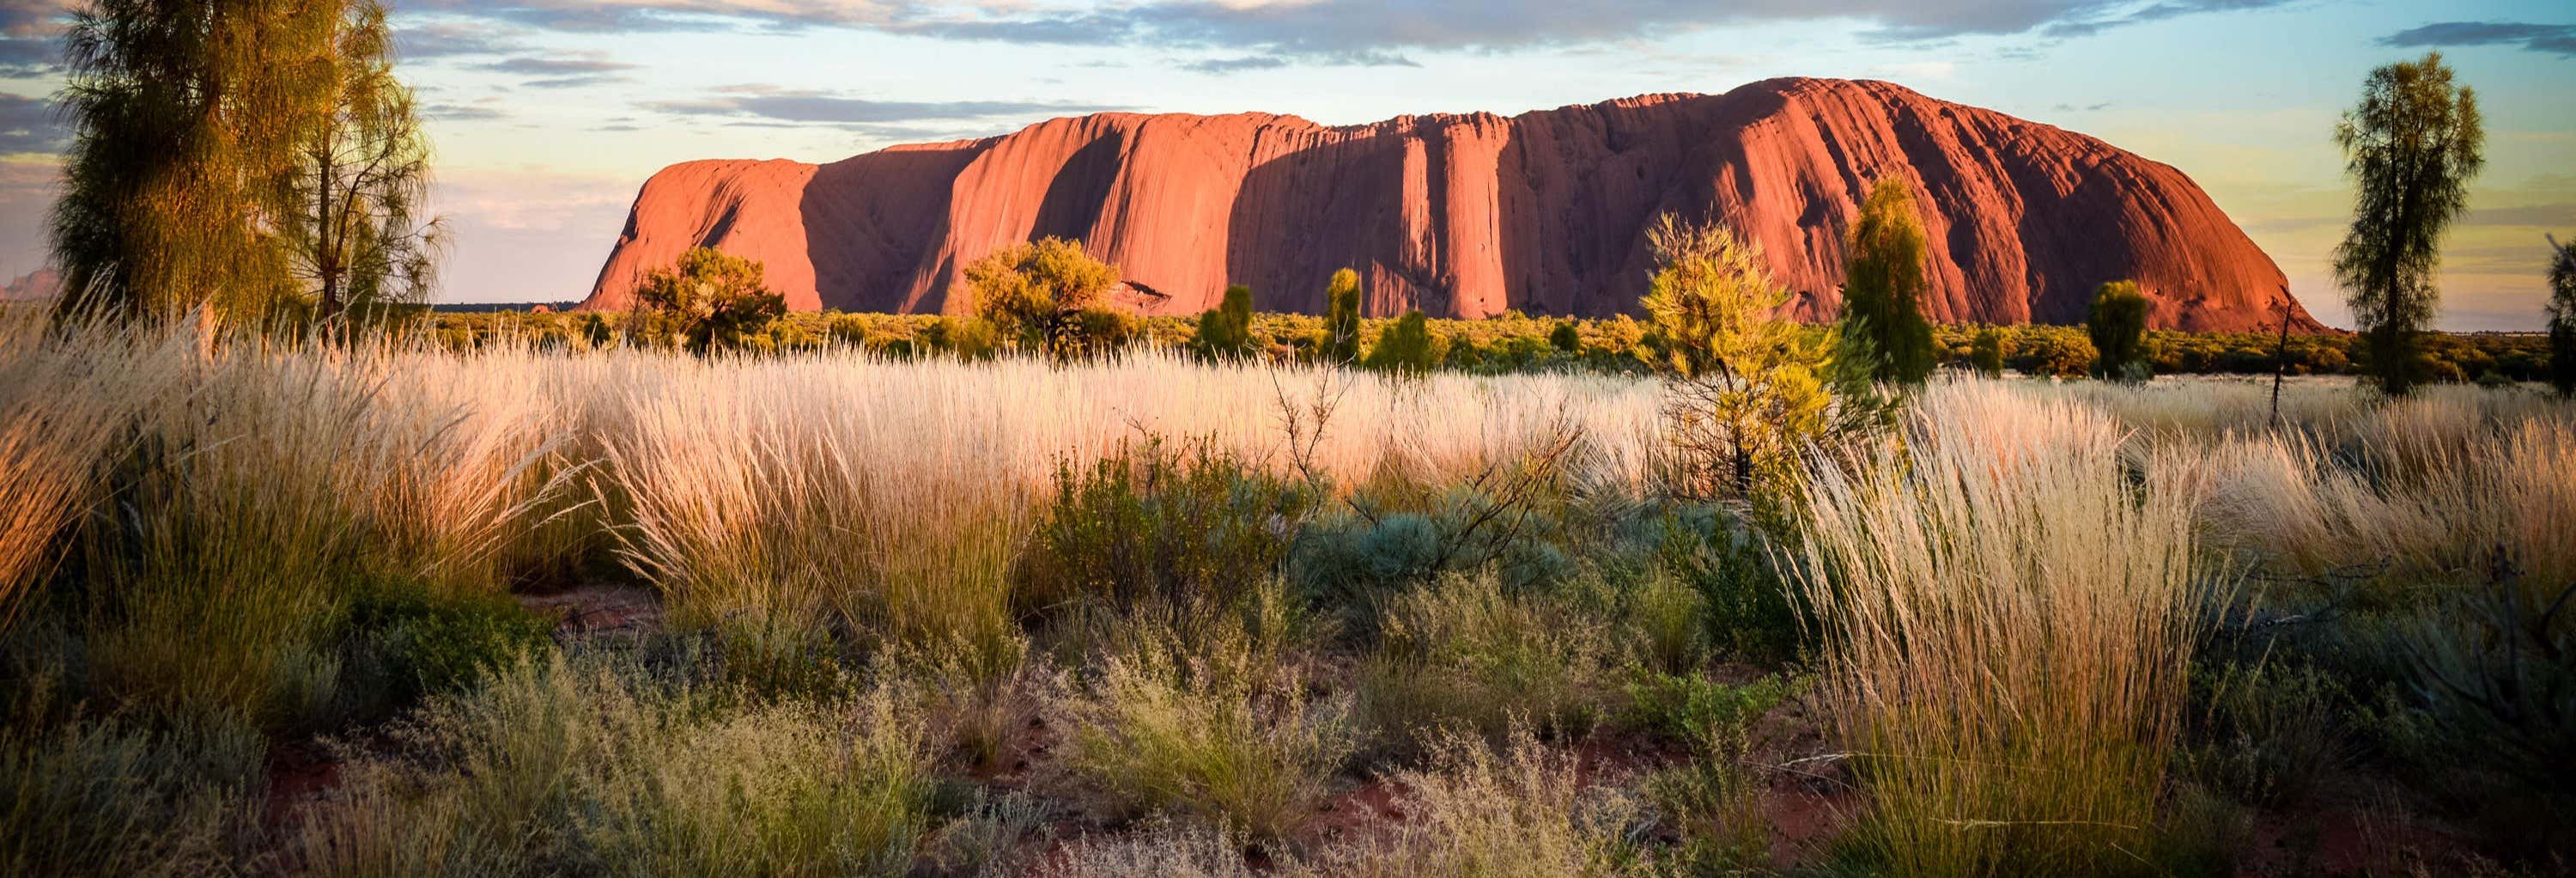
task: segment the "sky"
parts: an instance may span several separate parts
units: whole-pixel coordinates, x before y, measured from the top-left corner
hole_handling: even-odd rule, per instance
[[[1521,112],[1657,92],[1718,92],[1775,75],[1870,78],[2095,136],[2188,173],[2284,268],[2296,296],[2329,325],[2350,326],[2327,263],[2349,220],[2350,185],[2330,133],[2372,67],[2440,50],[2477,94],[2486,120],[2488,164],[2444,250],[2444,329],[2529,331],[2543,325],[2545,234],[2576,235],[2576,10],[2560,2],[2335,2],[2331,0],[1192,0],[605,0],[390,0],[402,74],[416,87],[439,158],[433,201],[454,232],[440,302],[568,301],[585,297],[641,183],[661,166],[698,158],[786,158],[819,163],[894,144],[1002,134],[1047,118],[1097,111],[1290,113],[1333,125],[1430,112]],[[71,0],[0,0],[0,280],[39,268],[65,129],[49,104],[62,82],[58,43]]]

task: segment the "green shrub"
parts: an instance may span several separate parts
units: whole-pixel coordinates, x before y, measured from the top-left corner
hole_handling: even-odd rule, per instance
[[[1421,744],[1443,730],[1470,731],[1498,742],[1517,724],[1555,739],[1586,733],[1613,703],[1610,683],[1615,663],[1614,649],[1597,607],[1535,590],[1508,594],[1494,572],[1473,575],[1450,575],[1437,583],[1394,596],[1381,614],[1381,645],[1363,664],[1360,684],[1366,696],[1365,707],[1379,735],[1399,749]]]
[[[2249,666],[2231,665],[2195,676],[2195,696],[2207,706],[2193,729],[2199,739],[2188,755],[2194,774],[2207,785],[2244,803],[2270,809],[2303,804],[2321,781],[2346,764],[2353,746],[2337,717],[2349,709],[2341,685],[2319,670],[2266,663]]]
[[[1714,681],[1700,674],[1678,675],[1648,674],[1625,687],[1631,701],[1630,722],[1637,727],[1693,746],[1696,752],[1713,754],[1745,736],[1749,725],[1790,697],[1797,685],[1781,676],[1768,676],[1747,684],[1731,685]]]
[[[2152,306],[2133,281],[2106,282],[2098,287],[2088,311],[2087,333],[2098,355],[2092,372],[2099,377],[2137,384],[2152,374],[2152,358],[2147,346],[2146,324]]]
[[[1125,609],[1153,600],[1177,605],[1209,601],[1228,605],[1243,590],[1274,574],[1289,553],[1289,531],[1315,508],[1315,497],[1301,486],[1253,466],[1205,441],[1175,447],[1154,436],[1139,444],[1124,444],[1083,471],[1069,462],[1058,465],[1055,500],[1042,517],[1017,570],[1022,612],[1058,611],[1084,601]]]
[[[1735,524],[1727,514],[1704,508],[1667,518],[1657,549],[1658,566],[1700,595],[1708,643],[1724,658],[1765,664],[1790,658],[1796,651],[1808,623],[1798,604],[1791,599],[1791,585],[1776,568],[1759,535]]]
[[[1119,282],[1118,270],[1088,255],[1080,242],[1049,237],[1000,249],[966,266],[961,293],[971,299],[973,313],[991,323],[999,337],[1009,345],[1060,359],[1101,351],[1104,340],[1085,335],[1084,311],[1107,306],[1108,290]]]
[[[929,775],[921,722],[882,689],[834,704],[746,701],[683,661],[658,673],[627,657],[601,655],[523,665],[468,693],[439,699],[391,732],[400,757],[346,752],[339,785],[284,840],[288,858],[318,876],[548,874],[759,875],[841,874],[902,875],[911,870],[928,826]]]
[[[157,732],[116,718],[41,728],[0,728],[0,840],[0,874],[32,876],[187,876],[229,874],[242,869],[251,855],[265,783],[262,767],[266,744],[256,730],[241,722],[218,719],[187,721]]]
[[[1251,335],[1252,306],[1250,287],[1235,285],[1225,289],[1220,307],[1203,312],[1199,320],[1192,347],[1203,358],[1214,360],[1242,358],[1254,352],[1254,341]]]
[[[1295,672],[1262,663],[1243,643],[1212,649],[1194,648],[1177,634],[1162,632],[1102,660],[1061,698],[1059,708],[1070,736],[1069,768],[1098,791],[1109,814],[1128,819],[1156,812],[1186,813],[1236,826],[1260,838],[1279,838],[1310,817],[1359,741],[1350,695],[1312,697]]]
[[[1550,346],[1556,350],[1570,354],[1580,354],[1583,346],[1580,333],[1573,321],[1559,321],[1550,332],[1548,340]]]
[[[1607,784],[1589,783],[1574,753],[1544,748],[1526,733],[1514,733],[1498,748],[1476,737],[1448,737],[1437,743],[1429,770],[1395,772],[1391,778],[1403,792],[1395,804],[1410,818],[1387,832],[1319,853],[1306,874],[1409,876],[1563,876],[1567,878],[1607,878],[1663,874],[1643,844],[1649,816],[1637,798]]]
[[[1339,269],[1332,277],[1326,290],[1327,312],[1318,350],[1325,362],[1336,364],[1349,364],[1357,361],[1361,337],[1361,294],[1359,277],[1352,269]]]
[[[765,285],[763,263],[699,246],[684,252],[672,267],[650,270],[634,291],[634,310],[627,319],[628,337],[660,344],[675,343],[698,353],[741,345],[746,339],[761,335],[787,310],[783,297]]]
[[[2005,358],[2003,332],[1996,328],[1989,327],[1979,330],[1973,339],[1970,355],[1971,366],[1977,373],[1990,378],[2001,377],[2005,367]]]
[[[1441,351],[1437,349],[1424,314],[1418,310],[1409,310],[1403,316],[1384,327],[1364,360],[1364,365],[1375,370],[1405,374],[1419,374],[1427,372],[1441,361]]]
[[[2098,358],[2098,352],[2088,338],[2061,333],[2049,332],[2026,338],[2017,357],[2017,368],[2030,375],[2064,378],[2081,377],[2089,372]]]
[[[1925,381],[1936,364],[1932,329],[1922,313],[1921,300],[1927,288],[1926,237],[1915,207],[1912,187],[1896,176],[1879,179],[1862,205],[1850,235],[1841,332],[1866,340],[1876,357],[1872,373],[1876,380],[1911,384]]]
[[[343,664],[350,671],[352,696],[370,699],[374,704],[356,710],[360,717],[378,716],[413,703],[425,695],[448,694],[469,689],[494,672],[518,665],[549,647],[551,625],[504,595],[437,596],[423,583],[407,580],[376,580],[355,590],[348,612]]]

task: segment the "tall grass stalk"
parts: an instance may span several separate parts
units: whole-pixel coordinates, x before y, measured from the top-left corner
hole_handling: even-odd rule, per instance
[[[2093,872],[2129,863],[2156,819],[2156,801],[2183,697],[2203,579],[2194,576],[2195,512],[2203,490],[2191,461],[2174,452],[2146,455],[2142,481],[2133,481],[2122,465],[2123,433],[2101,409],[2071,402],[2036,401],[1994,384],[1951,384],[1928,391],[1899,444],[1816,470],[1805,525],[1806,592],[1824,628],[1824,692],[1836,703],[1843,736],[1859,753],[1875,810],[1870,836],[1898,874],[1955,875]]]
[[[151,349],[176,343],[171,339],[98,327],[78,327],[70,332],[53,332],[44,315],[27,308],[0,313],[0,632],[5,632],[18,614],[20,596],[49,571],[61,555],[61,538],[82,513],[103,498],[105,462],[141,407],[169,389],[171,355]]]

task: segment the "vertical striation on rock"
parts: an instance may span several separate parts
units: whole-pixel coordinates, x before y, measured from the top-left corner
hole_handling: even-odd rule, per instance
[[[1002,137],[891,148],[820,166],[787,161],[700,161],[671,166],[646,182],[584,308],[623,309],[642,273],[702,245],[761,260],[792,308],[911,312],[963,311],[962,267],[992,250],[1045,235],[1078,239],[1150,295],[1141,306],[1150,313],[1193,313],[1214,306],[1227,283],[1249,284],[1261,310],[1321,313],[1326,278],[1343,266],[1360,270],[1365,312],[1385,316],[1416,306],[1436,316],[1483,317],[1514,309],[1536,314],[1597,316],[1631,311],[1647,280],[1644,228],[1661,212],[1716,219],[1763,246],[1800,319],[1827,320],[1838,310],[1845,232],[1874,181],[1893,175],[1916,187],[1931,251],[1926,313],[1936,322],[2079,323],[2097,283],[2134,278],[2153,300],[2153,327],[2239,331],[2275,324],[2289,293],[2282,271],[2181,172],[2083,135],[1869,81],[1776,78],[1717,95],[1657,94],[1505,117],[1488,114],[1407,116],[1367,125],[1328,128],[1293,116],[1111,113],[1047,121]],[[2301,329],[2319,328],[2292,302]]]

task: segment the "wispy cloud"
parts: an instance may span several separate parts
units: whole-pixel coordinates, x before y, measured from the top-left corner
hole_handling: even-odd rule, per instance
[[[1864,37],[1883,42],[1923,42],[1968,35],[2083,36],[2112,28],[2197,14],[2267,8],[2296,0],[1616,0],[1586,3],[1537,0],[1154,0],[1072,8],[1012,0],[842,0],[789,4],[765,0],[629,0],[604,4],[579,0],[424,0],[420,8],[528,27],[577,32],[650,29],[726,20],[763,28],[844,27],[935,38],[1046,45],[1139,46],[1236,54],[1178,62],[1185,69],[1214,73],[1279,67],[1400,63],[1408,51],[1489,51],[1586,46],[1736,25],[1804,21],[1859,21]]]
[[[2395,33],[2377,40],[2380,45],[2405,48],[2457,46],[2514,45],[2528,51],[2576,57],[2576,25],[2511,22],[2484,22],[2455,21],[2429,24]]]
[[[44,99],[0,93],[0,153],[57,153],[68,145],[70,133],[59,121],[52,102]]]
[[[778,123],[851,127],[901,125],[929,122],[1072,115],[1121,109],[1117,107],[1057,102],[968,100],[962,101],[888,101],[846,96],[826,92],[761,85],[730,86],[700,99],[649,103],[648,108],[668,113],[705,116],[727,116]]]

